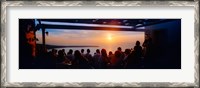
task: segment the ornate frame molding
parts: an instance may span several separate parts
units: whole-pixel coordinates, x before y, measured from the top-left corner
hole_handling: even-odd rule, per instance
[[[60,86],[65,87],[191,87],[191,86],[195,87],[199,87],[199,38],[199,1],[195,0],[197,1],[58,1],[9,1],[2,1],[1,4],[1,53],[1,86],[2,88],[9,87],[56,87]],[[6,33],[6,8],[10,6],[173,6],[181,6],[179,7],[186,6],[194,6],[195,8],[195,35],[195,52],[195,68],[194,66],[195,72],[195,82],[193,83],[184,83],[186,82],[180,83],[174,83],[170,82],[162,83],[157,83],[149,82],[151,83],[139,82],[125,82],[121,83],[105,82],[68,82],[60,83],[46,82],[40,83],[42,82],[24,83],[25,82],[10,83],[6,81],[6,40],[7,42]]]

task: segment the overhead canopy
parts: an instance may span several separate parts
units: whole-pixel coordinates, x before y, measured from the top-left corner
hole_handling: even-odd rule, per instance
[[[75,30],[105,30],[122,31],[142,31],[146,30],[143,28],[146,26],[153,25],[166,22],[177,20],[178,19],[36,19],[37,23],[42,25],[39,26],[42,27],[49,29],[58,29]]]

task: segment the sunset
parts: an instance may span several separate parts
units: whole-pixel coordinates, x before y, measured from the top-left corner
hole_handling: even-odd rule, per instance
[[[180,19],[33,19],[31,20],[20,20],[20,29],[23,30],[19,32],[25,36],[20,36],[20,59],[20,68],[27,68],[50,69],[170,69],[168,68],[176,69],[180,69],[181,67],[180,61],[181,57],[180,47],[181,39],[180,33],[181,29],[180,25],[181,21]],[[26,57],[30,57],[33,59],[26,59]]]
[[[108,41],[112,41],[113,40],[113,36],[110,34],[108,34],[107,37]]]
[[[123,46],[122,49],[129,48],[133,48],[137,40],[141,42],[145,41],[144,40],[144,32],[136,32],[118,31],[107,31],[101,30],[103,31],[85,30],[55,30],[47,29],[47,30],[49,34],[50,35],[46,36],[46,44],[49,45],[58,45],[67,46],[71,45],[84,46],[99,46],[99,48],[103,47],[108,48],[112,48],[113,52],[118,48],[116,47]],[[36,35],[39,41],[37,41],[38,44],[42,44],[42,35],[41,31],[38,31]],[[110,45],[112,45],[111,47],[107,47]],[[68,48],[67,51],[69,50]]]

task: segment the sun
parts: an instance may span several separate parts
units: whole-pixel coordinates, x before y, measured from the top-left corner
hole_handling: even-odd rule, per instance
[[[108,40],[112,40],[112,37],[110,36],[108,36]]]
[[[113,39],[111,34],[108,34],[107,36],[107,40],[111,41]]]

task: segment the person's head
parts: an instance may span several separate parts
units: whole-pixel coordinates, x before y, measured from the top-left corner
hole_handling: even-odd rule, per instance
[[[120,51],[122,50],[121,47],[118,47],[117,50]]]
[[[100,50],[98,49],[97,48],[96,53],[100,54]]]
[[[84,49],[81,49],[81,53],[84,53]]]
[[[131,50],[132,49],[125,49],[125,53],[126,55],[130,54]]]
[[[136,46],[140,46],[140,42],[138,41],[136,41]]]
[[[113,54],[112,51],[109,51],[109,55],[112,55]]]
[[[115,57],[120,58],[121,54],[121,52],[119,51],[115,51]]]
[[[56,50],[54,49],[52,49],[52,52]]]
[[[106,49],[102,49],[101,52],[102,56],[106,56],[107,58],[107,54]]]
[[[81,56],[81,54],[79,50],[77,50],[74,52],[74,56],[77,58],[80,58]]]
[[[58,53],[59,56],[62,56],[63,55],[63,51],[61,50],[59,50]]]
[[[90,53],[90,49],[87,49],[87,53]]]
[[[62,52],[65,52],[65,49],[62,49]]]
[[[68,53],[68,54],[72,54],[73,52],[73,50],[71,48]]]
[[[145,37],[146,40],[152,39],[151,38],[150,34],[146,34]]]
[[[148,39],[149,37],[149,35],[147,34],[145,34],[145,39]]]

